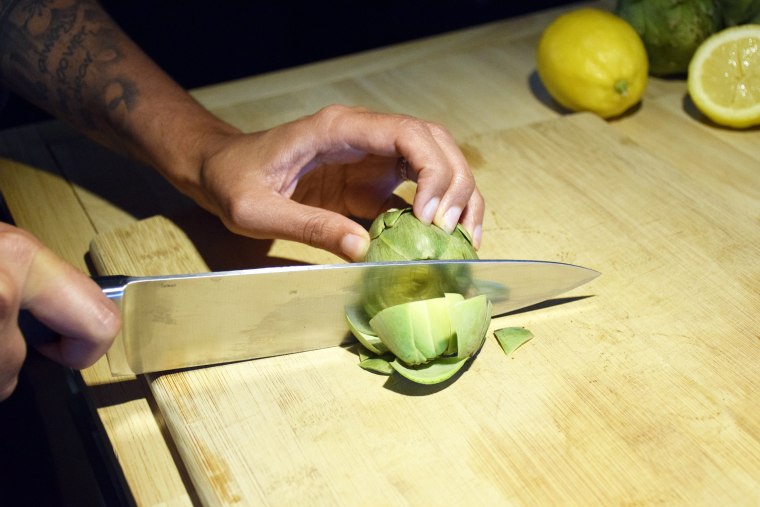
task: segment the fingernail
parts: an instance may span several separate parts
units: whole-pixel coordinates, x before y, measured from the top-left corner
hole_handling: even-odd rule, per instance
[[[423,223],[428,224],[432,223],[436,215],[437,210],[440,203],[440,198],[434,197],[424,206],[423,210],[422,215],[420,219]]]
[[[354,234],[347,234],[342,238],[340,247],[344,255],[355,262],[361,262],[365,257],[369,244],[368,238],[361,237]]]
[[[441,228],[448,233],[453,232],[458,222],[462,212],[461,208],[454,206],[446,211],[441,222]]]
[[[473,246],[477,249],[479,249],[481,243],[482,237],[482,227],[483,226],[480,225],[476,226],[472,234],[473,244]]]
[[[101,302],[101,306],[97,316],[103,328],[103,335],[110,339],[114,338],[118,333],[122,324],[121,314],[117,305],[110,299],[106,299]]]

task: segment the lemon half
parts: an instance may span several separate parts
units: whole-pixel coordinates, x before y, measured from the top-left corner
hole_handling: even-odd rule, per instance
[[[717,124],[737,128],[743,128],[760,124],[760,25],[752,24],[727,28],[711,36],[699,46],[691,60],[688,73],[688,89],[691,99],[700,111]]]

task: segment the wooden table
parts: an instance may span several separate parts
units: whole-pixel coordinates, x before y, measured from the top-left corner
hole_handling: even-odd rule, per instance
[[[210,110],[246,131],[261,129],[308,114],[330,103],[360,104],[376,110],[402,112],[441,122],[451,129],[467,156],[488,202],[481,256],[555,260],[581,264],[602,271],[602,276],[553,307],[494,318],[491,329],[513,325],[529,327],[536,338],[507,358],[490,338],[470,369],[442,389],[430,391],[360,371],[352,350],[339,348],[154,376],[112,378],[105,359],[83,373],[138,505],[240,504],[409,505],[489,504],[670,505],[760,505],[760,204],[760,131],[731,131],[707,124],[688,102],[683,81],[651,79],[641,108],[609,123],[589,114],[566,114],[554,107],[535,76],[534,48],[542,29],[561,11],[555,10],[193,91]],[[148,169],[108,153],[57,122],[0,132],[0,185],[16,221],[85,272],[142,274],[215,270],[299,262],[337,262],[332,255],[288,242],[263,242],[234,237]],[[590,3],[608,9],[611,2]]]

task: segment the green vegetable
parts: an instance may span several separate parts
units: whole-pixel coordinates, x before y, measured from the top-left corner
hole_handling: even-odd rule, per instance
[[[390,363],[391,367],[402,376],[416,383],[430,385],[437,384],[449,379],[462,368],[468,359],[462,359],[455,357],[445,357],[433,362],[428,363],[415,367],[408,366],[397,360]]]
[[[522,327],[506,327],[494,331],[495,336],[505,354],[509,355],[522,345],[533,338],[533,334],[528,330]]]
[[[370,321],[370,325],[380,339],[397,358],[409,365],[416,365],[423,364],[444,354],[451,354],[456,344],[456,338],[449,315],[449,303],[445,297],[411,302],[386,308],[380,312]]]
[[[391,210],[382,214],[374,221],[369,231],[371,242],[365,258],[365,262],[383,262],[417,260],[457,260],[478,259],[477,253],[467,232],[459,224],[453,233],[448,234],[437,226],[424,224],[417,219],[410,208]],[[408,302],[440,297],[447,293],[465,294],[471,284],[469,270],[464,266],[445,267],[439,266],[421,265],[413,270],[411,277],[406,271],[401,279],[369,278],[365,281],[363,303],[364,310],[370,318],[385,308]]]
[[[364,280],[362,303],[346,309],[346,319],[350,330],[360,343],[358,347],[360,368],[387,376],[395,372],[412,381],[422,384],[436,384],[451,378],[482,349],[491,320],[493,304],[484,293],[468,299],[464,296],[473,285],[469,272],[461,266],[456,269],[440,269],[421,263],[410,277],[406,271],[401,279],[371,277]],[[434,225],[425,225],[415,218],[411,208],[385,212],[375,220],[370,229],[371,244],[366,258],[366,262],[388,262],[405,260],[478,259],[468,234],[460,226],[450,235]],[[511,343],[524,343],[526,330],[521,334],[513,331],[506,339]],[[500,330],[496,335],[505,351],[504,338],[506,330]]]
[[[360,367],[377,373],[390,374],[394,371],[415,382],[426,384],[438,383],[450,378],[482,347],[490,323],[492,304],[484,294],[466,300],[464,296],[473,284],[467,266],[437,266],[421,263],[409,271],[405,271],[396,278],[369,276],[363,281],[361,305],[346,309],[346,318],[350,330],[360,343]],[[424,224],[415,217],[411,208],[389,210],[376,218],[369,230],[371,241],[365,262],[377,262],[478,259],[477,254],[466,231],[459,225],[451,235],[436,226]]]
[[[651,74],[665,76],[685,73],[688,69],[688,65],[696,49],[708,36],[722,28],[722,22],[718,2],[713,0],[618,0],[615,13],[633,26],[643,40],[649,60],[649,70]]]
[[[346,307],[346,318],[350,331],[365,348],[372,353],[377,355],[381,355],[387,353],[388,349],[376,335],[370,326],[368,318],[362,309],[357,307]]]
[[[362,319],[362,313],[350,308],[346,314],[351,331],[363,345],[371,342],[372,346],[360,351],[360,367],[376,372],[390,374],[387,365],[408,379],[423,384],[435,384],[451,378],[482,347],[490,322],[492,310],[490,301],[483,294],[466,300],[459,294],[447,294],[443,297],[405,303],[384,309],[369,321],[370,333]],[[375,352],[384,349],[390,351],[391,357]],[[359,322],[350,322],[352,318]]]
[[[357,348],[360,361],[359,366],[366,370],[385,375],[391,375],[394,371],[390,363],[395,359],[391,354],[387,354],[378,356],[363,347],[360,344]]]
[[[492,305],[485,295],[480,295],[451,305],[450,312],[450,317],[456,336],[456,353],[458,358],[468,358],[474,356],[481,348],[484,342],[492,313]]]
[[[721,10],[723,21],[726,26],[731,26],[749,23],[757,23],[760,19],[760,0],[717,0]]]

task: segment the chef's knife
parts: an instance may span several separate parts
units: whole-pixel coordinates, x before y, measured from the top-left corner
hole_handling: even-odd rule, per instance
[[[501,260],[478,260],[474,261],[426,261],[293,266],[187,275],[146,277],[106,277],[99,280],[105,293],[121,306],[123,326],[120,335],[108,355],[110,368],[114,374],[137,374],[236,361],[285,354],[341,345],[349,338],[344,309],[360,302],[363,287],[369,285],[373,287],[392,279],[395,283],[408,277],[419,278],[421,269],[440,270],[456,270],[457,277],[465,270],[471,282],[468,297],[484,293],[491,299],[495,316],[541,302],[581,285],[595,278],[599,273],[588,268],[556,262]]]

